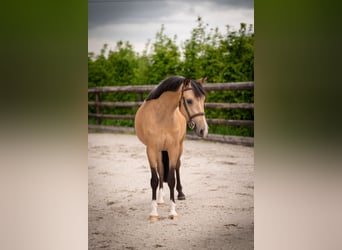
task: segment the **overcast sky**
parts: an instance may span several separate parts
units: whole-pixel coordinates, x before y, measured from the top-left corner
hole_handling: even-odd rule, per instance
[[[165,24],[165,33],[171,37],[177,34],[177,41],[179,45],[186,40],[190,38],[191,30],[196,27],[197,16],[201,16],[204,22],[209,24],[210,28],[218,27],[222,33],[226,30],[225,26],[229,25],[235,30],[239,29],[241,22],[254,25],[254,0],[207,0],[202,1],[190,0],[88,0],[88,51],[98,54],[104,43],[107,43],[110,49],[114,49],[116,42],[120,40],[128,41],[132,44],[135,51],[140,52],[144,49],[146,43],[150,38],[153,43],[156,32],[160,30],[162,24]]]

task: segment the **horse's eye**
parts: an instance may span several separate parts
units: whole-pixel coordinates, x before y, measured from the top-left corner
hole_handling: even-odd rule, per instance
[[[186,100],[187,104],[191,105],[193,102],[191,99],[188,99]]]

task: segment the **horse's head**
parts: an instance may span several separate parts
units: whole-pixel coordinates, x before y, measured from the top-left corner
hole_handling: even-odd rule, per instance
[[[183,83],[182,92],[182,96],[180,102],[180,109],[184,116],[186,117],[188,125],[190,128],[195,130],[196,134],[200,137],[206,137],[208,134],[208,126],[205,118],[204,107],[205,97],[205,92],[203,88],[203,85],[206,79],[207,78],[202,78],[196,81],[186,78]]]

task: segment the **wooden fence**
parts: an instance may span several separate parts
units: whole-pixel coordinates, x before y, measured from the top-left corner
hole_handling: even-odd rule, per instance
[[[154,89],[157,85],[139,85],[135,86],[122,86],[102,87],[88,88],[88,94],[95,94],[95,101],[89,101],[88,106],[96,106],[96,113],[88,113],[88,117],[96,118],[96,125],[89,124],[88,128],[92,130],[103,130],[121,132],[134,132],[134,128],[122,127],[117,127],[100,125],[102,119],[129,120],[134,120],[134,115],[101,114],[101,107],[139,107],[143,102],[143,93],[147,93]],[[254,90],[254,82],[236,82],[234,83],[212,83],[204,85],[204,89],[208,92],[212,91],[235,90]],[[101,93],[111,93],[114,92],[137,93],[139,102],[101,102],[100,97]],[[254,145],[254,137],[229,136],[213,134],[209,134],[205,140],[224,142],[243,145],[252,146]],[[254,103],[205,103],[205,108],[220,109],[254,109]],[[213,124],[235,126],[254,126],[254,120],[236,120],[214,119],[207,119],[208,125]],[[200,139],[193,134],[187,134],[187,138],[194,139]]]

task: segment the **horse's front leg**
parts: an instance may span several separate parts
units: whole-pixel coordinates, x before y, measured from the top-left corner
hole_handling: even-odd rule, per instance
[[[151,168],[151,179],[152,197],[152,201],[151,206],[152,210],[150,214],[149,219],[152,221],[158,220],[159,216],[157,210],[158,205],[156,199],[156,195],[158,186],[159,178],[158,180],[157,169],[155,168]]]
[[[180,160],[179,158],[177,164],[176,169],[176,173],[177,183],[176,187],[178,194],[178,200],[185,200],[185,196],[183,192],[182,191],[182,187],[180,177]]]
[[[164,197],[163,185],[164,179],[164,164],[167,164],[167,170],[169,165],[168,161],[169,161],[168,157],[167,152],[162,152],[159,154],[158,161],[158,165],[159,183],[159,191],[157,197],[157,201],[158,205],[163,205],[165,204]],[[166,159],[163,158],[165,157]]]
[[[168,176],[168,180],[167,180],[170,191],[170,209],[169,218],[172,219],[176,219],[178,215],[175,209],[176,209],[175,199],[174,196],[175,178],[175,167],[171,165],[170,169],[169,170]]]
[[[157,172],[157,163],[158,159],[156,151],[150,148],[147,148],[147,154],[150,165],[151,171],[151,178],[150,182],[152,190],[152,201],[151,206],[152,210],[150,214],[149,218],[151,221],[155,221],[158,220],[159,216],[157,210],[158,205],[157,202],[156,198],[157,196],[157,191],[159,180]]]

